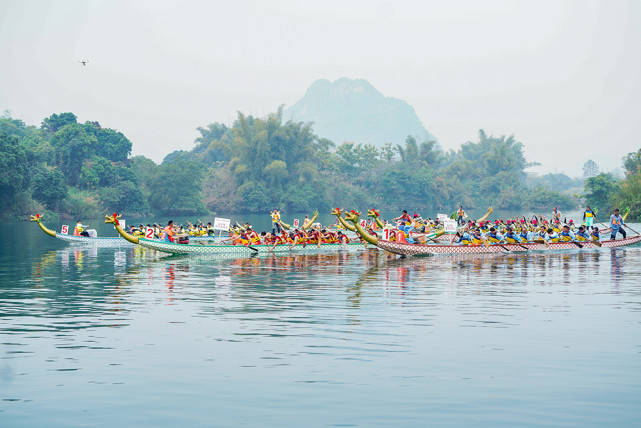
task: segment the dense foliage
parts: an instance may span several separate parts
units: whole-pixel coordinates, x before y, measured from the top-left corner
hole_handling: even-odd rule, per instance
[[[282,123],[282,109],[263,119],[240,114],[231,127],[215,123],[198,129],[201,134],[191,152],[179,154],[201,162],[207,169],[204,187],[205,203],[209,209],[231,211],[264,211],[276,206],[289,211],[328,210],[333,206],[379,206],[417,210],[450,210],[460,202],[469,208],[485,209],[489,205],[502,209],[549,208],[553,206],[570,207],[576,205],[576,199],[539,183],[531,189],[527,188],[525,169],[531,165],[524,158],[522,145],[512,137],[493,137],[479,131],[479,142],[465,142],[459,151],[444,153],[431,141],[418,142],[411,135],[401,144],[388,144],[381,149],[370,145],[345,142],[337,146],[332,142],[314,135],[310,124],[295,122]]]
[[[627,154],[623,159],[623,165],[625,169],[625,179],[619,180],[610,174],[599,174],[586,180],[585,184],[586,202],[593,207],[606,212],[610,212],[617,207],[621,209],[630,208],[629,219],[637,220],[641,218],[641,148],[638,151]]]
[[[129,158],[133,144],[121,133],[115,130],[101,127],[98,122],[77,123],[77,117],[72,113],[52,114],[42,121],[40,128],[30,126],[5,114],[0,120],[0,192],[3,201],[0,211],[2,215],[22,215],[38,210],[46,209],[78,217],[94,217],[113,211],[126,212],[130,214],[145,214],[150,212],[150,205],[143,191],[153,189],[149,185],[153,178],[162,177],[166,182],[199,190],[202,170],[198,164],[195,173],[185,173],[181,170],[175,171],[176,177],[172,175],[171,168],[157,165],[149,160],[139,162],[145,166],[138,175],[132,167],[135,163]],[[177,201],[183,204],[180,213],[192,213],[204,210],[199,196],[194,201],[182,198]],[[159,213],[167,209],[158,209]]]
[[[458,151],[443,152],[433,141],[418,141],[410,136],[400,144],[391,142],[380,149],[372,145],[344,142],[338,145],[313,133],[312,124],[282,120],[282,108],[263,119],[240,113],[231,126],[215,123],[197,129],[200,134],[192,150],[169,153],[160,165],[142,156],[130,157],[132,144],[121,132],[103,127],[97,122],[79,123],[73,113],[52,114],[37,128],[5,115],[0,121],[0,189],[5,200],[3,215],[19,215],[43,208],[77,217],[92,217],[115,211],[131,214],[158,214],[187,215],[206,211],[233,212],[265,212],[275,207],[292,212],[319,210],[329,211],[333,207],[381,207],[392,209],[424,210],[430,213],[451,210],[460,203],[468,209],[484,210],[489,204],[498,209],[542,209],[558,206],[566,208],[576,205],[576,199],[559,191],[577,183],[566,176],[528,177],[525,171],[530,165],[523,156],[523,145],[513,137],[493,137],[480,130],[478,141],[464,143]]]

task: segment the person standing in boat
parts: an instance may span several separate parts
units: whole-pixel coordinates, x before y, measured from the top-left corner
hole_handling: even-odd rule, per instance
[[[74,236],[83,236],[88,237],[89,235],[87,231],[84,229],[88,226],[82,224],[81,220],[78,220],[73,233]]]
[[[271,213],[272,224],[273,226],[272,233],[275,234],[280,234],[281,232],[280,219],[280,213],[278,209],[273,209]]]
[[[162,240],[168,242],[174,242],[173,220],[169,220],[167,225],[163,230],[161,237]]]
[[[596,214],[594,213],[589,205],[587,205],[583,215],[584,225],[588,228],[592,227],[594,222],[596,219]]]
[[[626,237],[626,233],[624,229],[623,230],[624,222],[623,218],[620,214],[618,208],[616,208],[610,218],[611,234],[610,239],[615,241],[617,233],[621,233],[624,240]]]
[[[460,225],[463,223],[465,215],[462,205],[460,205],[458,210],[457,211],[457,224]]]

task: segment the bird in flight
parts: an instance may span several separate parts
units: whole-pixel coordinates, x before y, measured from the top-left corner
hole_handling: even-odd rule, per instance
[[[82,64],[82,66],[86,66],[89,61],[87,60],[82,60],[78,62]]]

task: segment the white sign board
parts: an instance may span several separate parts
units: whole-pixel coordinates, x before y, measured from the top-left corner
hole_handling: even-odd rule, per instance
[[[448,219],[450,217],[445,214],[443,214],[439,213],[438,215],[437,213],[437,219],[441,222],[442,222]]]
[[[367,224],[366,219],[365,221],[364,219],[360,221],[360,226],[363,228],[365,228]]]
[[[118,222],[119,226],[123,229],[125,229],[126,223],[126,221],[124,220],[118,220]]]
[[[299,219],[295,219],[293,223],[293,227],[298,228],[300,223],[299,224]]]
[[[390,236],[390,230],[389,228],[385,228],[384,230],[383,228],[383,235],[385,240],[389,240]]]
[[[68,233],[68,225],[62,225],[61,230],[61,234],[67,235]]]
[[[145,238],[148,239],[153,239],[154,237],[154,229],[151,227],[147,227],[145,233]]]
[[[215,230],[228,231],[230,228],[231,220],[226,218],[215,218],[214,221],[213,226]]]
[[[456,233],[457,231],[457,222],[454,220],[445,220],[444,223],[444,231],[447,233]]]

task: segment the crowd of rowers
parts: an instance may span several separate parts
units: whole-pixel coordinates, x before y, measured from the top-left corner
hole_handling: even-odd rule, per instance
[[[584,211],[582,224],[578,225],[571,219],[564,218],[561,222],[561,215],[556,207],[550,219],[534,216],[529,218],[523,217],[504,220],[496,220],[492,222],[479,222],[469,221],[454,236],[450,242],[464,245],[477,244],[505,244],[573,242],[577,243],[589,241],[596,242],[601,242],[601,231],[595,223],[596,219],[596,214],[588,205]],[[614,240],[619,232],[625,240],[627,234],[623,228],[624,220],[617,208],[610,217],[610,239]]]
[[[230,229],[227,238],[218,242],[235,245],[270,245],[274,247],[278,245],[285,244],[292,246],[301,245],[311,245],[349,243],[350,239],[343,231],[323,228],[317,222],[308,229],[300,228],[294,228],[287,230],[281,227],[279,223],[275,223],[271,232],[263,231],[259,233],[254,230],[253,226],[248,223],[241,224],[235,223]],[[214,237],[216,233],[211,223],[204,224],[200,222],[176,225],[171,219],[165,227],[155,224],[131,226],[127,229],[129,233],[137,237],[145,237],[162,240],[167,242],[188,243],[190,237]],[[149,233],[150,228],[153,232]]]
[[[458,226],[457,231],[451,235],[450,243],[463,245],[480,244],[496,244],[543,243],[601,241],[601,233],[598,227],[594,225],[596,213],[588,206],[583,215],[583,224],[577,226],[572,219],[561,219],[561,213],[555,208],[550,219],[546,219],[542,216],[537,216],[480,221],[468,220],[460,207],[456,215]],[[257,232],[249,223],[231,225],[228,237],[220,242],[235,245],[269,245],[273,247],[280,245],[288,245],[292,247],[299,245],[344,244],[350,242],[350,237],[342,231],[340,222],[327,228],[323,227],[318,223],[311,224],[307,216],[303,222],[304,227],[291,227],[285,228],[280,220],[280,213],[275,210],[271,212],[272,220],[272,231]],[[427,244],[434,233],[443,232],[443,223],[437,219],[423,218],[418,214],[411,216],[404,209],[402,214],[389,222],[365,221],[362,225],[364,230],[370,235],[377,238],[383,229],[388,229],[387,240],[413,244]],[[176,225],[170,220],[165,228],[157,224],[133,226],[129,227],[129,233],[135,236],[160,239],[169,242],[188,243],[190,237],[215,236],[215,230],[211,223],[204,224],[200,221],[183,225]],[[617,232],[626,237],[623,219],[617,208],[610,217],[611,239],[615,239]],[[364,241],[359,237],[355,237],[360,242]]]

